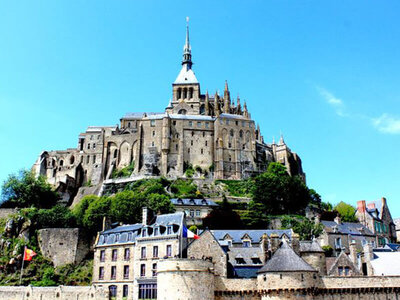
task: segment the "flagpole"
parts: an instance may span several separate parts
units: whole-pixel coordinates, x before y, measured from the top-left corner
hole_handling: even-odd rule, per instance
[[[25,245],[22,259],[21,273],[20,276],[20,284],[19,282],[20,286],[22,282],[22,277],[24,265],[25,258],[24,260],[25,257],[26,247]]]

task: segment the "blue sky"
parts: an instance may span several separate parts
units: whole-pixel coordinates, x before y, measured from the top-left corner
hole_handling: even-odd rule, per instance
[[[375,200],[386,196],[394,217],[400,217],[400,161],[398,151],[400,147],[400,30],[400,1],[108,1],[0,1],[0,181],[5,180],[8,174],[31,166],[41,151],[76,147],[78,135],[90,125],[115,125],[126,112],[143,111],[163,111],[172,94],[171,85],[179,71],[185,31],[185,17],[190,16],[191,39],[194,70],[204,92],[223,91],[224,81],[228,80],[231,94],[247,101],[252,117],[259,122],[265,139],[270,142],[282,132],[288,145],[301,156],[309,185],[320,193],[325,201],[336,203],[342,200],[354,204],[360,199]]]

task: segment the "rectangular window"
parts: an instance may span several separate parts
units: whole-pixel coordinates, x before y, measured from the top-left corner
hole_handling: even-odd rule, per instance
[[[150,284],[139,284],[139,295],[138,299],[157,299],[157,285],[156,283],[152,283]]]
[[[128,297],[129,291],[129,286],[127,285],[123,285],[123,297]]]
[[[172,255],[172,245],[167,245],[166,248],[166,255],[169,257],[173,256]]]
[[[103,280],[104,278],[104,267],[99,267],[99,280]]]
[[[142,259],[146,258],[146,247],[141,247],[141,257]]]
[[[112,261],[117,261],[117,249],[113,249],[115,250],[112,250]]]
[[[338,275],[341,276],[343,275],[343,267],[338,267]]]
[[[141,264],[140,269],[140,275],[141,277],[145,277],[145,273],[146,265],[145,264]]]
[[[154,230],[154,236],[160,235],[159,234],[159,229],[157,226]]]
[[[208,141],[205,141],[205,146],[207,146],[208,145]]]
[[[124,267],[124,279],[129,279],[129,267],[130,266],[126,265]]]
[[[190,217],[194,217],[194,210],[190,210]]]
[[[200,217],[200,210],[196,210],[196,216],[199,217]]]
[[[92,163],[95,164],[96,162],[96,155],[93,155],[93,158]]]
[[[191,146],[193,146],[193,140],[191,140]]]
[[[114,280],[116,279],[116,266],[112,266],[111,269],[111,279]]]
[[[203,154],[203,149],[201,149],[201,154]]]
[[[100,262],[104,262],[105,260],[105,250],[101,250],[100,253]]]
[[[90,149],[90,143],[87,144],[87,149]]]
[[[158,258],[158,246],[153,246],[153,258]]]
[[[93,149],[96,149],[96,143],[93,143]]]
[[[89,164],[90,160],[90,156],[88,155],[86,158],[86,163]]]
[[[193,122],[191,121],[188,122],[188,123],[191,128],[193,126]]]
[[[169,226],[167,228],[167,232],[168,236],[170,234],[172,234],[172,228],[173,227]]]
[[[349,276],[350,274],[350,269],[347,265],[345,268],[345,276]]]
[[[150,126],[153,127],[155,127],[156,123],[155,120],[151,120],[150,122]]]
[[[209,128],[209,123],[207,121],[205,124],[205,128],[209,129],[207,128]]]
[[[342,247],[341,238],[339,237],[340,238],[336,238],[335,241],[335,248],[337,249],[341,249]]]
[[[127,248],[124,250],[124,257],[125,261],[129,261],[130,259],[130,250],[131,249]]]
[[[246,248],[250,247],[250,241],[243,241],[243,247],[247,247]]]
[[[157,263],[154,263],[152,266],[152,275],[153,277],[157,276]]]
[[[153,138],[155,135],[155,131],[153,131],[152,134]]]
[[[197,127],[201,127],[201,122],[197,122]]]

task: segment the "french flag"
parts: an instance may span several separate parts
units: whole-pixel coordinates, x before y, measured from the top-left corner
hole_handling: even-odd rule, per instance
[[[193,231],[188,230],[188,229],[184,224],[183,227],[183,237],[194,239],[198,239],[201,237],[197,235],[192,232]]]

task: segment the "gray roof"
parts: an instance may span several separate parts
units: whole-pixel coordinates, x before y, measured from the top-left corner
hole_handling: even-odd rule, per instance
[[[324,253],[324,251],[319,244],[315,238],[313,241],[301,241],[300,244],[300,252],[309,252],[320,253]]]
[[[338,233],[354,235],[373,235],[373,234],[367,227],[360,223],[355,223],[345,222],[338,224],[336,222],[332,221],[326,221],[324,220],[320,222],[325,226],[325,230],[328,232],[333,232],[333,228],[337,226],[337,231]]]
[[[179,206],[179,205],[196,206],[218,206],[214,201],[206,199],[188,199],[172,198],[174,199],[170,199],[172,203],[173,204]]]
[[[164,229],[169,225],[175,225],[170,235],[176,235],[179,231],[181,227],[184,222],[184,212],[177,212],[170,214],[158,215],[155,220],[151,225],[145,226],[143,224],[123,225],[101,232],[98,241],[97,246],[117,244],[132,243],[136,242],[136,238],[141,237],[141,233],[144,228],[148,228],[146,236],[153,236],[155,227],[161,227],[159,231],[157,236],[167,236],[168,232]]]
[[[285,235],[289,238],[291,238],[292,234],[292,230],[291,229],[279,230],[274,230],[263,229],[259,230],[211,230],[212,233],[218,241],[220,241],[224,239],[224,238],[227,234],[232,238],[232,242],[235,243],[242,243],[242,238],[246,233],[250,237],[252,242],[260,242],[263,235],[266,234],[270,237],[273,234],[277,234],[281,239],[283,235]]]
[[[257,276],[257,271],[260,269],[257,267],[250,267],[246,266],[246,267],[235,266],[234,268],[235,274],[237,277],[242,278],[256,278]]]
[[[294,250],[288,245],[285,238],[281,246],[275,253],[272,257],[257,273],[278,272],[318,272],[313,268],[300,257],[296,254]]]
[[[223,113],[218,117],[222,118],[237,119],[252,121],[253,120],[248,119],[241,115],[232,114],[224,113]]]

